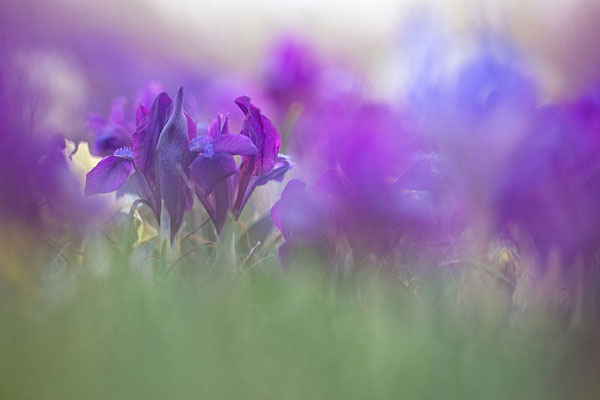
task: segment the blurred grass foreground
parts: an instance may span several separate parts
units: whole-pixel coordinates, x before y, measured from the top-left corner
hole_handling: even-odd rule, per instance
[[[156,279],[141,255],[96,251],[78,261],[76,257],[58,253],[44,269],[42,290],[3,294],[0,310],[0,397],[7,399],[211,398],[288,399],[304,398],[559,399],[593,399],[598,391],[598,368],[597,325],[581,324],[574,327],[570,319],[557,317],[561,302],[540,302],[521,312],[510,300],[503,282],[487,269],[457,268],[450,270],[400,270],[396,275],[377,268],[338,280],[315,265],[305,265],[290,271],[282,270],[274,256],[251,266],[233,260],[199,264],[182,263],[181,270]],[[159,268],[160,260],[153,260],[151,268]],[[110,246],[102,238],[99,247]],[[536,298],[528,293],[528,302]]]

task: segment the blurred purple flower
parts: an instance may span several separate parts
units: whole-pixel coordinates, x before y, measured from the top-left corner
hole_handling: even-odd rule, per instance
[[[161,92],[162,86],[155,82],[151,82],[139,91],[136,97],[136,105],[135,126],[133,124],[133,107],[128,107],[127,99],[123,96],[114,99],[111,106],[111,111],[108,118],[96,113],[90,113],[88,117],[88,125],[95,135],[95,139],[92,148],[92,153],[98,155],[106,156],[111,154],[116,150],[123,147],[130,147],[133,145],[132,136],[136,126],[139,125],[142,119],[149,111],[154,99]]]
[[[271,210],[271,216],[275,225],[281,232],[285,240],[284,244],[279,248],[279,256],[282,263],[287,266],[295,257],[303,254],[307,250],[323,255],[329,254],[326,216],[322,207],[314,194],[306,189],[306,185],[302,180],[292,179],[286,185],[279,200],[275,203]]]
[[[509,171],[515,156],[519,152],[535,121],[537,102],[537,88],[533,79],[526,74],[527,66],[519,53],[504,42],[487,38],[474,55],[458,71],[453,81],[435,81],[425,72],[411,94],[418,128],[423,134],[425,140],[433,144],[440,159],[440,170],[448,186],[448,192],[456,205],[452,230],[458,235],[466,229],[476,233],[476,237],[481,241],[483,251],[487,251],[486,241],[498,233],[496,222],[498,210],[495,206],[502,195],[502,187],[509,178]],[[434,57],[438,63],[444,61]]]
[[[134,129],[126,122],[125,113],[126,100],[123,96],[114,100],[111,107],[111,111],[109,117],[107,118],[98,114],[93,113],[88,116],[88,124],[90,128],[95,134],[96,138],[92,146],[92,153],[99,155],[105,155],[113,153],[117,149],[123,147],[132,145],[131,133]]]
[[[316,52],[310,44],[298,38],[287,37],[276,43],[276,44],[267,56],[264,72],[265,85],[269,94],[273,97],[277,105],[286,108],[294,101],[308,101],[317,87],[322,67],[318,59]]]
[[[507,178],[503,181],[495,207],[498,211],[501,229],[519,244],[527,243],[524,238],[530,239],[533,246],[534,255],[539,258],[541,266],[545,265],[550,251],[557,250],[564,265],[569,266],[579,257],[587,258],[595,252],[600,238],[600,213],[597,208],[600,201],[600,161],[598,157],[600,150],[600,91],[597,90],[570,103],[545,107],[538,112],[535,123],[518,152],[507,167]]]

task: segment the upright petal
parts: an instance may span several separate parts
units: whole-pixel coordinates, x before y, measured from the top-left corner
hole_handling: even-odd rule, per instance
[[[186,183],[181,175],[186,173],[184,168],[188,153],[188,129],[187,120],[183,112],[183,88],[180,88],[174,102],[174,107],[171,116],[161,132],[156,149],[156,173],[160,195],[169,214],[171,222],[171,240],[172,242],[181,224],[184,212],[188,203],[186,195]]]
[[[253,191],[256,185],[255,181],[257,176],[263,176],[269,174],[274,168],[281,143],[281,138],[271,121],[261,113],[259,109],[252,104],[249,97],[243,96],[236,99],[236,103],[246,116],[240,134],[249,137],[257,148],[257,155],[242,156],[242,163],[240,167],[237,196],[234,206],[234,213],[238,218],[243,208]]]
[[[255,176],[267,174],[273,169],[281,144],[281,137],[273,125],[270,119],[261,114],[260,109],[255,106],[250,102],[250,97],[244,96],[237,98],[236,103],[244,113],[246,118],[240,133],[250,138],[257,148],[258,152],[256,157],[242,160],[251,167],[249,172]]]
[[[208,126],[208,137],[213,140],[224,134],[229,134],[229,123],[228,116],[222,113],[218,113],[215,118]]]
[[[109,193],[117,190],[126,182],[133,172],[134,168],[132,159],[122,156],[114,155],[106,157],[97,164],[86,176],[85,194],[89,196],[94,194]]]
[[[154,165],[158,140],[167,120],[169,107],[171,106],[172,102],[169,96],[163,92],[156,97],[153,103],[149,113],[138,126],[133,136],[133,147],[134,159],[136,168],[146,176],[153,177],[154,171]]]

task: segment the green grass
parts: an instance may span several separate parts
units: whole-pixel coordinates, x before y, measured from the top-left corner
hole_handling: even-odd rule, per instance
[[[374,267],[343,279],[333,277],[322,268],[305,264],[282,270],[275,257],[261,255],[262,262],[250,264],[227,258],[227,239],[216,248],[199,247],[181,262],[169,274],[159,273],[161,260],[150,245],[131,251],[110,250],[109,241],[101,238],[88,248],[81,264],[76,255],[53,257],[42,268],[35,289],[4,290],[0,307],[0,399],[460,399],[594,399],[597,387],[596,356],[589,346],[598,342],[591,328],[571,329],[566,321],[534,311],[518,314],[510,308],[502,291],[475,291],[482,282],[464,271],[466,267],[406,270],[416,280],[407,287],[397,274]]]

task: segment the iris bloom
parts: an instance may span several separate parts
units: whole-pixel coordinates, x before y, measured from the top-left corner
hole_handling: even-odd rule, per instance
[[[287,156],[278,154],[281,141],[280,136],[269,119],[261,114],[260,110],[250,103],[250,99],[244,95],[235,101],[245,114],[245,120],[240,134],[230,134],[228,117],[220,114],[209,124],[207,135],[198,137],[190,142],[190,152],[198,154],[190,166],[192,180],[195,184],[195,191],[218,231],[222,229],[228,213],[232,210],[235,218],[239,218],[244,206],[256,187],[263,185],[272,180],[281,181],[292,164]],[[232,155],[241,155],[242,161],[239,169]]]
[[[135,192],[152,209],[159,222],[163,203],[169,216],[171,241],[173,240],[181,224],[184,212],[190,208],[193,201],[191,193],[187,187],[185,177],[187,172],[188,152],[188,141],[196,136],[195,125],[189,123],[190,119],[183,111],[183,88],[180,88],[174,102],[166,93],[160,93],[155,99],[149,111],[142,104],[138,109],[139,124],[133,135],[133,147],[124,147],[116,150],[113,155],[106,157],[93,169],[87,175],[85,191],[86,195],[112,192],[120,189],[128,182],[127,187],[123,190]]]
[[[257,153],[253,155],[243,155],[239,171],[236,200],[233,204],[233,211],[235,218],[239,217],[247,201],[257,186],[263,184],[272,179],[280,180],[291,165],[285,158],[278,158],[281,142],[281,138],[270,119],[263,115],[259,109],[251,103],[250,98],[246,96],[241,96],[234,101],[246,116],[240,134],[249,137],[257,149]],[[280,168],[274,173],[276,165]]]
[[[149,110],[141,103],[137,111],[138,126],[133,135],[133,147],[122,147],[103,159],[87,175],[85,191],[86,195],[118,191],[135,193],[153,210],[157,221],[169,221],[171,242],[181,226],[184,213],[192,208],[193,200],[189,185],[193,183],[195,192],[206,209],[219,232],[234,203],[234,194],[236,194],[236,219],[256,186],[263,185],[272,180],[282,180],[291,163],[287,157],[278,155],[281,138],[271,123],[245,96],[237,100],[247,115],[241,134],[231,134],[227,117],[220,113],[209,126],[206,133],[198,136],[196,125],[188,114],[183,111],[183,89],[180,89],[174,102],[166,93],[159,93]],[[234,155],[242,155],[242,164],[238,174],[238,167]],[[168,219],[161,219],[161,212],[168,212]],[[233,191],[237,182],[237,192]]]
[[[190,142],[190,152],[199,154],[190,166],[192,179],[195,183],[196,194],[207,211],[217,230],[220,231],[225,222],[231,206],[232,184],[230,177],[238,172],[238,167],[233,155],[253,156],[257,154],[257,149],[249,137],[242,135],[229,133],[228,117],[220,113],[209,125],[206,136],[201,135]]]

